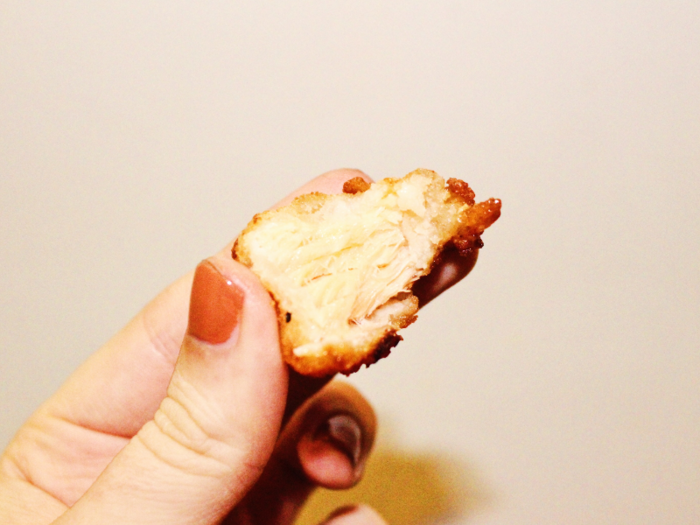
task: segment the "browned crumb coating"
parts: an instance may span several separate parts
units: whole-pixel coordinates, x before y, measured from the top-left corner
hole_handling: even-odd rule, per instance
[[[501,209],[501,200],[492,198],[486,201],[476,204],[467,210],[462,220],[462,224],[456,237],[451,240],[461,255],[465,256],[475,249],[482,248],[484,245],[481,239],[481,234],[500,217]]]
[[[371,184],[359,177],[347,180],[340,195],[309,194],[299,197],[286,207],[256,215],[234,245],[233,256],[255,272],[269,291],[277,308],[282,352],[285,361],[301,374],[320,377],[339,372],[349,374],[388,355],[402,338],[396,332],[415,321],[419,301],[411,291],[413,283],[430,272],[443,250],[453,244],[462,256],[482,247],[481,234],[500,217],[501,201],[495,198],[476,204],[474,192],[465,181],[453,178],[446,181],[430,170],[417,170],[400,179],[387,179]]]
[[[342,191],[347,194],[353,194],[362,193],[370,188],[370,184],[361,177],[357,177],[350,179],[344,183]]]
[[[475,194],[474,192],[465,181],[455,178],[451,178],[447,180],[447,188],[450,193],[454,196],[459,197],[463,199],[465,203],[471,206],[475,204]]]

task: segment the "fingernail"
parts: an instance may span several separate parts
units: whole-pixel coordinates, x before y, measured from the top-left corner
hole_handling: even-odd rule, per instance
[[[334,445],[350,459],[354,469],[358,469],[362,447],[362,432],[361,428],[355,419],[348,415],[344,414],[339,414],[328,419],[319,429],[316,436],[321,439],[325,439]]]
[[[200,340],[210,344],[218,344],[228,341],[239,322],[240,314],[244,300],[244,293],[235,283],[227,279],[208,261],[201,262],[195,272],[191,294],[189,315],[188,334]]]
[[[335,519],[340,517],[357,511],[359,506],[350,504],[338,508],[329,514],[323,524],[325,524]]]
[[[339,508],[328,516],[322,525],[352,525],[356,524],[369,525],[386,525],[386,522],[376,511],[369,507],[361,504],[362,505],[351,505]]]

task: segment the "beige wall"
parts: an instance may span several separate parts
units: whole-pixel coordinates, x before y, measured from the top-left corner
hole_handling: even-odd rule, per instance
[[[410,504],[419,518],[469,524],[700,524],[700,215],[700,3],[691,1],[569,2],[511,0],[500,2],[222,2],[65,2],[3,1],[0,5],[0,307],[0,443],[5,444],[26,416],[82,361],[163,286],[236,235],[250,217],[314,175],[341,166],[359,167],[375,178],[401,175],[419,166],[467,179],[481,197],[502,197],[504,216],[485,237],[486,246],[473,276],[424,311],[391,358],[352,378],[378,409],[386,432],[368,483],[387,491],[377,504],[397,522],[412,522],[400,510]]]

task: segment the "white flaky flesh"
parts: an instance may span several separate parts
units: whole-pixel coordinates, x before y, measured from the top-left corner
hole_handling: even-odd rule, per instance
[[[304,341],[296,341],[294,354],[298,356],[318,354],[329,345],[362,346],[385,330],[392,317],[415,313],[415,298],[409,293],[413,282],[429,271],[438,246],[457,231],[459,214],[468,206],[451,198],[442,178],[432,172],[418,171],[398,180],[375,182],[366,192],[355,194],[306,196],[285,208],[261,214],[259,222],[240,241],[246,243],[240,248],[248,254],[252,268],[275,297],[281,312],[288,312],[296,327],[295,332],[304,334]]]

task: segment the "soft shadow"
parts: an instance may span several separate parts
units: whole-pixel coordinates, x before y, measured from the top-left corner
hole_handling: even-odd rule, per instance
[[[335,509],[348,504],[365,503],[373,507],[392,525],[421,525],[445,521],[462,520],[486,505],[489,500],[488,492],[475,471],[456,458],[439,454],[426,453],[416,454],[400,450],[378,449],[370,457],[363,480],[351,490],[341,491],[318,490],[310,499],[297,521],[297,525],[318,525]]]

